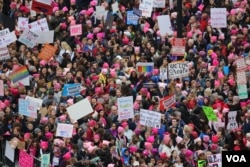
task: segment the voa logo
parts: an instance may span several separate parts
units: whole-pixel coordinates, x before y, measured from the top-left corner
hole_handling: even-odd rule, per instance
[[[226,155],[227,162],[247,162],[246,159],[244,155]]]

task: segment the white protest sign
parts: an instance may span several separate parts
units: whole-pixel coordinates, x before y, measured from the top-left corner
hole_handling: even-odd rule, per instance
[[[71,138],[72,136],[73,130],[73,126],[72,124],[68,124],[58,123],[57,126],[56,132],[56,136],[60,137]]]
[[[36,31],[37,34],[39,34],[39,39],[38,37],[37,42],[38,44],[53,43],[54,41],[54,30],[50,30],[52,31]]]
[[[153,7],[156,8],[165,8],[165,0],[153,0]]]
[[[89,98],[86,98],[74,104],[67,108],[67,111],[69,116],[72,120],[76,121],[81,118],[87,115],[92,113],[94,111],[88,99]]]
[[[47,22],[46,18],[44,18],[39,20],[38,20],[29,24],[28,26],[29,28],[32,32],[41,31],[49,31],[48,23]]]
[[[227,13],[226,8],[212,8],[210,9],[211,19],[211,26],[214,28],[226,28],[227,26]]]
[[[113,13],[117,13],[115,12],[119,11],[118,3],[116,1],[113,5],[112,3],[112,9]]]
[[[37,118],[37,112],[38,106],[36,102],[31,101],[23,99],[19,99],[18,103],[19,107],[18,110],[19,108],[19,114],[34,118]]]
[[[246,84],[247,82],[246,76],[246,72],[244,71],[237,71],[237,81],[236,79],[237,84]]]
[[[188,64],[190,62],[184,61],[186,62],[179,62],[169,63],[168,66],[168,75],[169,79],[171,79],[183,77],[187,77],[189,75],[189,71]]]
[[[161,113],[156,112],[142,109],[140,111],[140,124],[146,126],[150,127],[157,128],[159,129],[161,125]]]
[[[157,16],[158,23],[160,32],[160,34],[165,36],[166,34],[171,35],[173,34],[172,26],[171,24],[169,15],[160,15],[162,16]]]
[[[118,118],[119,120],[123,120],[127,119],[132,118],[134,117],[133,104],[133,97],[131,96],[127,97],[122,97],[117,99],[118,105]]]
[[[29,25],[28,21],[29,22],[28,18],[24,17],[18,17],[18,28],[21,30],[28,29],[28,23]]]
[[[221,154],[215,154],[211,155],[208,155],[207,158],[208,163],[208,167],[222,167],[222,161]]]
[[[245,58],[243,57],[236,60],[237,71],[238,70],[245,70],[247,67],[245,62]]]
[[[168,78],[168,73],[167,68],[160,68],[160,75],[159,76],[162,81],[169,79]]]
[[[0,46],[3,47],[4,47],[11,43],[16,41],[17,39],[14,31],[10,32],[8,28],[5,29],[0,31]]]
[[[142,11],[142,15],[141,16],[147,17],[151,17],[152,12],[153,8],[153,1],[149,0],[144,0],[140,3],[139,7],[139,11],[140,9]]]
[[[10,59],[10,56],[9,51],[7,47],[4,47],[0,48],[0,60],[3,60]]]
[[[30,86],[30,76],[26,77],[16,82],[19,83],[20,83],[25,86]]]
[[[103,16],[105,21],[106,19],[105,15],[106,16],[107,16],[107,12],[106,12],[104,7],[102,6],[96,6],[96,18],[97,20],[101,20]]]
[[[5,153],[5,157],[7,157],[10,161],[14,162],[15,151],[16,150],[12,148],[9,142],[10,141],[6,141]]]
[[[229,111],[228,113],[228,117],[227,130],[233,130],[237,128],[238,128],[238,124],[236,120],[237,112],[238,111]]]
[[[27,47],[32,48],[37,44],[37,40],[39,36],[38,34],[31,31],[27,29],[26,28],[19,38],[18,41],[26,45]]]
[[[27,96],[26,95],[25,100],[28,100],[36,103],[39,110],[40,107],[41,108],[43,101],[43,100],[29,96]]]

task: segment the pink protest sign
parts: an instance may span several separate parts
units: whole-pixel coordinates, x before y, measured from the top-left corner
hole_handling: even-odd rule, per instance
[[[76,24],[78,25],[74,25],[70,26],[70,35],[73,36],[82,35],[82,25],[80,24]]]
[[[22,150],[20,150],[19,157],[19,162],[18,163],[20,167],[33,167],[34,161],[33,157],[32,157],[24,151]]]

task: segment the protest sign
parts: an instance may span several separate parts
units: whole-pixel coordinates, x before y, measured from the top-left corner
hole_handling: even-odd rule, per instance
[[[158,23],[160,32],[160,34],[163,36],[167,35],[165,34],[172,35],[173,33],[172,26],[171,24],[169,15],[160,15],[162,16],[157,16]]]
[[[8,48],[6,47],[1,47],[0,50],[0,60],[6,60],[11,58],[9,52]]]
[[[229,111],[228,113],[228,117],[227,130],[233,130],[237,128],[238,128],[238,124],[236,120],[237,112],[238,111]]]
[[[57,49],[55,49],[57,48],[53,46],[48,44],[45,44],[41,51],[38,55],[39,58],[45,60],[45,61],[49,61],[51,58],[52,57],[54,56]]]
[[[72,124],[68,124],[58,123],[56,132],[56,136],[60,137],[71,138],[72,136],[73,130],[73,126]]]
[[[237,84],[246,84],[247,82],[246,76],[246,72],[244,71],[237,71],[236,75],[237,73],[237,81],[236,79]]]
[[[207,165],[206,164],[206,160],[198,160],[198,164],[197,162],[198,167],[206,167]]]
[[[34,165],[34,158],[29,155],[28,153],[23,150],[20,150],[19,153],[19,159],[18,163],[19,167],[33,167]]]
[[[202,108],[208,120],[215,121],[217,121],[217,117],[215,113],[216,112],[214,112],[212,107],[204,106]]]
[[[177,56],[184,56],[186,51],[184,50],[186,50],[185,46],[186,48],[186,39],[182,38],[173,38],[172,49],[172,55]]]
[[[6,141],[5,153],[5,157],[6,157],[12,162],[14,162],[15,153],[15,149],[11,147],[10,143],[8,142],[10,141]]]
[[[239,98],[242,99],[247,99],[248,97],[248,93],[246,84],[238,84],[237,86]]]
[[[118,2],[116,2],[112,4],[112,8],[113,14],[119,11]]]
[[[28,27],[29,21],[27,17],[18,17],[18,28],[23,31],[26,29],[28,29]]]
[[[245,59],[243,56],[242,58],[238,58],[236,61],[237,71],[240,70],[246,70],[247,68],[245,61]]]
[[[19,114],[22,115],[23,115],[34,118],[37,118],[37,111],[38,107],[37,103],[32,101],[23,99],[19,99],[18,103],[19,105],[18,104]]]
[[[127,96],[129,97],[122,97],[117,99],[118,111],[118,120],[123,120],[127,119],[132,118],[134,117],[133,104],[133,97],[131,96]]]
[[[102,20],[102,18],[103,16],[105,21],[107,16],[107,11],[104,10],[106,9],[102,6],[96,6],[96,19],[98,20]]]
[[[153,7],[156,8],[165,8],[165,0],[153,0]]]
[[[169,79],[173,79],[183,77],[187,77],[189,75],[189,71],[188,64],[190,62],[185,61],[183,62],[179,62],[169,63],[168,66],[168,75]]]
[[[226,28],[227,26],[227,13],[226,8],[212,8],[210,9],[211,19],[211,26],[214,28]]]
[[[76,121],[81,118],[87,115],[92,113],[94,111],[88,99],[89,98],[86,98],[68,107],[67,110],[69,116],[72,120]]]
[[[37,0],[32,0],[32,2],[31,9],[37,12],[38,13],[43,13],[47,15],[51,15],[53,12],[53,8],[52,1],[44,0],[43,1]]]
[[[208,163],[208,167],[222,167],[222,161],[221,154],[215,154],[211,155],[208,155],[207,158]]]
[[[65,84],[63,89],[62,96],[75,96],[80,95],[80,93],[81,85],[79,84]]]
[[[175,95],[169,95],[171,96],[167,96],[161,99],[160,100],[160,108],[161,110],[168,109],[174,106],[176,102],[176,100]]]
[[[26,67],[27,66],[24,66],[20,67],[11,73],[10,72],[9,78],[14,82],[16,82],[22,79],[27,77],[28,75],[29,77],[29,72]]]
[[[76,24],[78,25],[71,25],[70,28],[70,35],[73,36],[82,35],[82,25],[80,24]]]
[[[160,75],[159,76],[162,81],[169,79],[168,78],[168,73],[167,68],[160,68]]]
[[[139,17],[132,12],[134,11],[127,11],[127,25],[132,25],[130,24],[134,25],[138,25],[138,21]]]
[[[133,9],[133,13],[138,16],[141,17],[142,15],[142,11],[141,10],[134,7]]]
[[[27,96],[26,95],[25,100],[31,101],[36,103],[38,109],[42,106],[43,100],[29,96]]]
[[[4,96],[4,84],[3,80],[0,80],[0,96]]]
[[[26,28],[19,38],[18,41],[26,45],[27,47],[32,48],[37,44],[37,40],[39,36],[38,34],[31,31],[27,29]]]
[[[41,167],[48,167],[50,163],[50,154],[42,154],[41,157]]]
[[[152,12],[153,8],[153,1],[149,0],[145,0],[141,1],[141,2],[139,6],[139,10],[143,11],[142,12],[142,15],[141,16],[147,17],[151,17]]]
[[[5,47],[9,44],[16,41],[17,39],[14,31],[12,32],[10,32],[8,28],[5,29],[0,31],[0,47]]]
[[[161,125],[161,113],[156,112],[142,109],[140,111],[140,124],[146,126],[150,127],[157,128],[159,129]]]
[[[39,39],[38,37],[37,42],[38,44],[53,43],[54,41],[54,30],[50,30],[52,31],[36,31],[37,34],[39,34]]]
[[[28,26],[29,28],[32,32],[41,31],[49,31],[48,23],[47,22],[46,18],[44,18],[39,20],[38,20],[29,24]]]
[[[139,62],[136,64],[137,70],[137,71],[141,73],[146,72],[152,72],[154,68],[154,63],[143,63]]]

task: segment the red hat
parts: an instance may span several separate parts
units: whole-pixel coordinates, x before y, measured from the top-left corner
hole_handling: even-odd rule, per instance
[[[211,151],[217,151],[218,147],[218,144],[211,144],[210,147]]]
[[[219,139],[217,135],[213,135],[211,141],[212,139],[212,143],[218,143]]]
[[[94,120],[90,120],[88,123],[88,124],[90,127],[94,127],[96,125],[96,121]]]
[[[234,146],[233,150],[236,151],[240,151],[241,150],[240,146]]]

